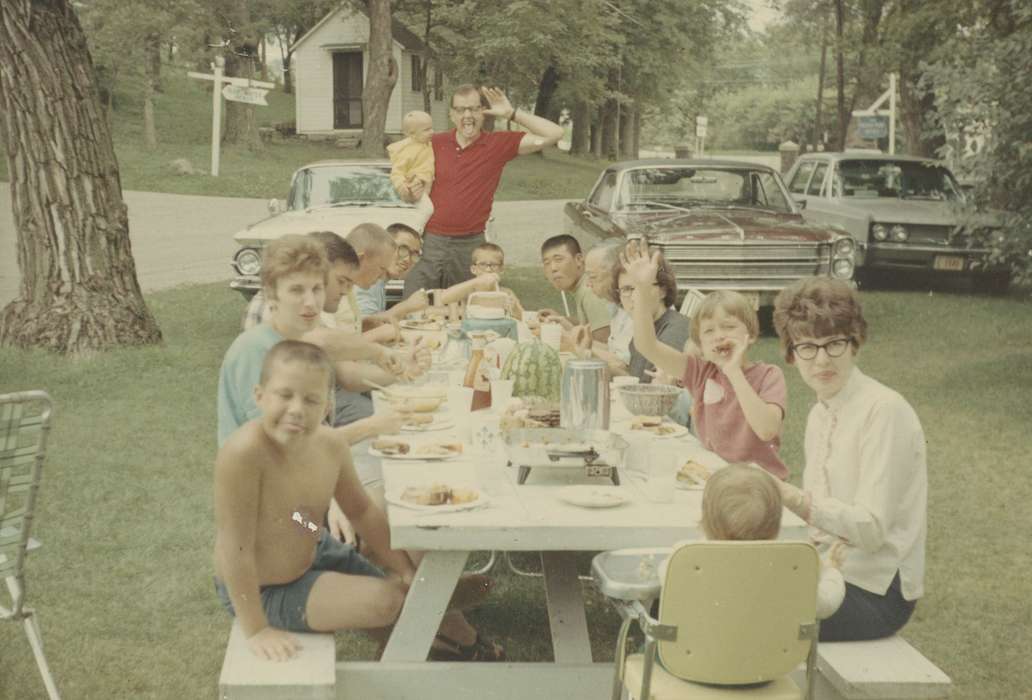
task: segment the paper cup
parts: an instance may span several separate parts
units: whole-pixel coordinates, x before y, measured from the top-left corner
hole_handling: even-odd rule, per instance
[[[659,503],[672,502],[676,481],[676,475],[678,460],[675,452],[667,448],[657,448],[653,447],[650,451],[647,467],[647,477],[644,487],[646,498],[652,502]]]
[[[540,335],[542,342],[559,352],[560,351],[562,334],[563,330],[561,325],[557,323],[549,323],[541,326],[541,330]]]
[[[512,397],[514,386],[514,380],[509,380],[495,379],[490,381],[491,391],[492,410],[496,412],[504,411]]]

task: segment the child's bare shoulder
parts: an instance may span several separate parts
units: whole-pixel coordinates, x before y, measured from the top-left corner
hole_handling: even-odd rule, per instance
[[[216,469],[231,469],[260,470],[269,462],[269,453],[261,426],[256,419],[243,425],[231,435],[218,451],[216,459]]]

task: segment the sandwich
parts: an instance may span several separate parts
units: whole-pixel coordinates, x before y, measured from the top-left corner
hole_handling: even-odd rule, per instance
[[[372,448],[387,456],[405,455],[409,453],[410,449],[410,445],[406,442],[388,439],[377,439],[372,444]]]
[[[431,443],[418,446],[413,450],[413,455],[424,456],[444,457],[463,453],[463,447],[461,443]]]
[[[685,484],[697,486],[705,484],[710,475],[710,471],[702,465],[693,461],[687,461],[679,470],[676,475],[677,481]]]
[[[450,504],[461,504],[473,502],[479,500],[479,494],[475,489],[465,488],[451,488],[444,484],[435,483],[429,486],[413,487],[407,487],[400,496],[401,500],[412,504],[427,506],[436,506]]]
[[[660,427],[663,422],[663,416],[640,415],[634,417],[631,422],[631,429],[636,430],[654,430]]]
[[[433,415],[429,413],[410,413],[403,416],[403,425],[406,427],[420,427],[428,425],[432,423],[434,419]]]

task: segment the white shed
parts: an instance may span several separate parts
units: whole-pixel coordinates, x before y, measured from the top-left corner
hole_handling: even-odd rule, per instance
[[[296,128],[299,134],[326,136],[360,132],[363,126],[362,93],[368,63],[369,19],[363,11],[349,4],[343,4],[327,15],[295,43],[293,57],[295,94]],[[424,110],[419,68],[425,49],[423,42],[399,22],[392,18],[393,50],[394,58],[399,68],[399,76],[389,101],[385,130],[388,135],[400,135],[402,117],[411,110]],[[451,127],[448,118],[448,90],[441,72],[432,65],[426,74],[433,82],[431,111],[435,130],[445,130]]]

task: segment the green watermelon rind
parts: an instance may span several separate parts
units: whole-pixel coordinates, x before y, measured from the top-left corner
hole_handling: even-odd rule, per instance
[[[510,353],[501,372],[502,379],[513,380],[513,396],[518,398],[538,397],[555,402],[559,401],[561,380],[561,364],[558,352],[539,340],[519,344]]]

